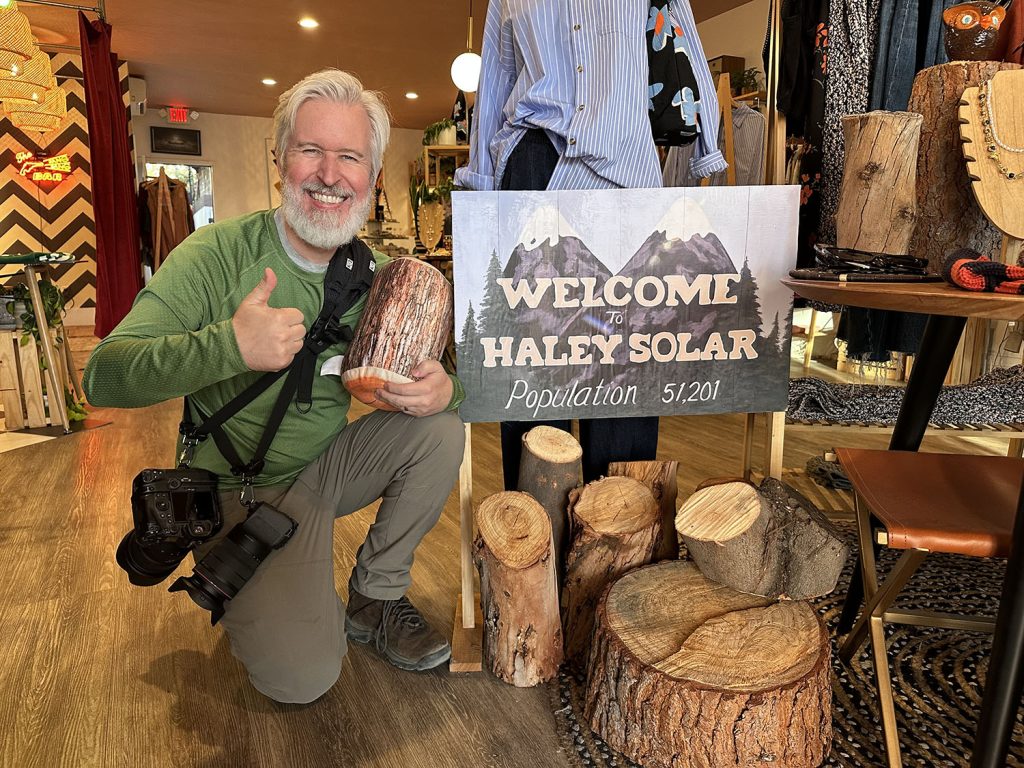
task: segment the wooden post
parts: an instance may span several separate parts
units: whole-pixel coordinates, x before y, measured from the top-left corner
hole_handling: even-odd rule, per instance
[[[579,443],[571,433],[548,426],[539,426],[532,429],[523,436],[520,468],[517,489],[529,494],[541,504],[550,520],[555,554],[556,572],[560,586],[564,568],[564,558],[567,545],[567,511],[570,491],[578,486],[580,480],[582,449]]]
[[[475,559],[480,572],[484,627],[483,649],[485,662],[494,675],[505,682],[520,687],[530,687],[556,677],[563,657],[562,635],[551,526],[546,511],[532,496],[521,492],[502,492],[486,498],[477,512],[479,533],[475,543]]]
[[[837,246],[872,252],[902,255],[908,253],[916,219],[916,172],[922,115],[905,112],[876,112],[845,116],[842,120],[846,153],[839,208],[836,216]]]
[[[570,494],[570,518],[572,529],[572,540],[566,562],[563,621],[567,660],[580,661],[590,649],[595,605],[604,587],[622,573],[651,561],[661,540],[661,513],[650,489],[638,480],[624,477],[607,477],[588,484]]]
[[[471,424],[467,423],[465,427],[465,440],[464,455],[459,477],[460,541],[461,587],[453,625],[452,652],[449,668],[452,673],[467,672],[479,672],[482,668],[482,615],[479,601],[474,593],[473,538],[472,475],[472,438]]]
[[[25,271],[28,288],[34,311],[44,358],[48,367],[47,374],[48,378],[47,399],[49,406],[51,424],[56,425],[60,422],[65,434],[71,431],[65,403],[63,383],[58,380],[58,370],[56,357],[45,314],[45,308],[40,293],[35,268],[27,265]]]

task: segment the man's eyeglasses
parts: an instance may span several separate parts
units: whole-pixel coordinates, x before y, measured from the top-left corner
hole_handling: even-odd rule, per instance
[[[926,275],[928,263],[926,259],[903,255],[882,254],[852,249],[839,248],[834,246],[815,244],[814,249],[816,261],[819,268],[832,271],[873,273],[880,274],[888,273]]]

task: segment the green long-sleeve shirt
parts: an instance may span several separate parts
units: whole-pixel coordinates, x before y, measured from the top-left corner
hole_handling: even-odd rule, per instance
[[[303,271],[284,251],[271,211],[264,211],[209,225],[198,230],[177,247],[138,296],[128,315],[94,350],[86,366],[83,383],[90,403],[95,406],[140,407],[187,395],[203,414],[212,414],[263,374],[248,370],[238,348],[231,319],[240,302],[253,290],[269,266],[279,279],[268,304],[272,307],[295,307],[303,313],[307,329],[322,308],[324,274]],[[346,341],[326,349],[317,359],[312,392],[313,406],[306,414],[291,405],[265,458],[265,470],[256,480],[257,485],[289,484],[305,466],[318,457],[346,425],[350,397],[337,376],[319,375],[325,361],[348,350]],[[253,455],[281,386],[281,380],[226,423],[223,428],[244,461]],[[239,485],[211,438],[199,445],[193,465],[219,474],[222,488]],[[365,306],[365,295],[341,319],[354,328]],[[460,382],[452,375],[454,391],[449,409],[455,409],[464,397]],[[388,260],[382,253],[373,252],[378,265]]]

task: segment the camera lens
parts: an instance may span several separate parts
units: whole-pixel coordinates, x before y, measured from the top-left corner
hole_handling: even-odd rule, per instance
[[[225,602],[235,597],[265,558],[272,550],[284,545],[297,526],[292,519],[262,503],[246,520],[238,524],[195,565],[192,576],[177,578],[168,591],[185,590],[196,604],[211,612],[211,623],[216,624],[223,615]]]
[[[138,586],[151,586],[159,583],[172,573],[187,553],[187,551],[168,544],[141,546],[134,530],[125,534],[116,551],[116,562],[127,574],[131,583]]]

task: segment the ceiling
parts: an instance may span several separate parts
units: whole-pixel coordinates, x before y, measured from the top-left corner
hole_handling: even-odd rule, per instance
[[[106,0],[106,16],[113,28],[112,50],[129,63],[130,73],[146,80],[149,106],[184,105],[202,112],[262,116],[271,116],[280,92],[308,73],[330,65],[357,73],[366,87],[385,92],[397,127],[421,128],[449,114],[457,91],[448,74],[452,59],[465,49],[470,1],[474,17],[474,49],[479,53],[487,0],[392,0],[388,2],[353,0]],[[28,17],[41,42],[78,44],[77,14],[73,10],[28,4],[30,0],[20,0],[20,8]],[[693,0],[692,6],[698,22],[743,4],[748,0]],[[297,20],[306,14],[320,21],[320,26],[312,31],[301,28]],[[260,82],[265,76],[277,80],[278,85],[267,87]],[[87,6],[96,4],[91,0],[61,0]],[[417,101],[404,98],[407,90],[419,93]]]

